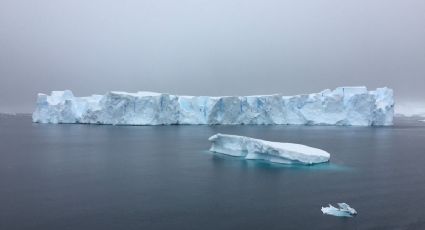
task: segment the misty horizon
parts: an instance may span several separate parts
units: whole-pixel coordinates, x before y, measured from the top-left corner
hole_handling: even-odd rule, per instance
[[[164,92],[182,95],[249,95],[278,93],[288,95],[311,93],[343,86],[365,86],[370,90],[385,86],[394,89],[396,104],[409,104],[425,105],[425,28],[422,24],[425,20],[425,2],[420,0],[404,1],[321,1],[307,2],[273,1],[262,2],[256,1],[160,1],[75,1],[71,2],[42,0],[37,2],[4,0],[0,4],[0,112],[33,112],[37,93],[49,93],[53,90],[71,89],[76,96],[106,93],[110,91],[145,91]]]

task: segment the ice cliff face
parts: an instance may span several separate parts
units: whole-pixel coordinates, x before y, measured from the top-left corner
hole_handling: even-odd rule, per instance
[[[248,160],[262,160],[275,163],[292,164],[315,164],[329,161],[330,155],[329,153],[323,150],[299,144],[291,143],[284,143],[267,141],[243,136],[221,134],[217,134],[210,137],[209,140],[212,144],[210,151],[224,154],[238,157],[242,157]]]
[[[145,92],[130,93],[122,92],[110,92],[105,95],[95,95],[87,97],[75,97],[70,90],[60,91],[53,91],[50,95],[38,94],[36,108],[33,114],[33,121],[41,123],[79,123],[125,125],[158,125],[181,124],[289,124],[312,125],[346,125],[369,126],[374,125],[379,126],[392,125],[394,110],[393,91],[388,88],[379,88],[374,91],[367,91],[366,87],[341,87],[332,91],[328,89],[319,93],[291,96],[283,96],[279,94],[271,95],[245,96],[224,96],[220,97],[198,96],[180,96],[161,93]]]

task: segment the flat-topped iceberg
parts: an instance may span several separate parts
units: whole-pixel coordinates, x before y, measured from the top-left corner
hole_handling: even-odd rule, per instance
[[[335,207],[330,204],[329,203],[329,207],[322,207],[321,210],[323,213],[324,214],[336,216],[341,217],[352,217],[352,216],[357,214],[357,211],[349,206],[348,204],[344,203],[337,203],[338,207],[338,208]]]
[[[53,91],[50,95],[38,94],[36,108],[33,114],[33,121],[41,123],[76,123],[99,124],[128,125],[158,125],[181,124],[280,124],[285,125],[289,124],[310,125],[347,125],[370,126],[392,125],[394,103],[392,90],[388,88],[379,88],[374,91],[367,91],[366,87],[341,87],[332,91],[328,89],[319,93],[291,96],[284,96],[279,94],[251,96],[224,96],[220,97],[200,96],[181,96],[162,93],[146,92],[129,93],[123,92],[110,92],[104,95],[94,95],[86,97],[75,97],[71,91]]]
[[[210,137],[209,140],[212,144],[210,151],[238,157],[243,157],[249,160],[263,160],[275,163],[294,164],[292,163],[301,164],[315,164],[329,161],[330,155],[329,153],[323,150],[299,144],[274,142],[242,136],[222,134],[217,134]]]

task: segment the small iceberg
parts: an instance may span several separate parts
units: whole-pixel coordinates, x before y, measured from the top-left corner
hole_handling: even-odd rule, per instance
[[[336,204],[340,207],[338,209],[330,204],[329,203],[329,207],[322,207],[321,210],[323,213],[324,214],[336,216],[341,217],[352,217],[357,214],[357,211],[349,206],[348,204],[344,203],[338,203]]]
[[[242,136],[222,134],[218,133],[210,137],[209,140],[212,144],[210,151],[238,157],[242,157],[248,160],[263,160],[275,163],[291,164],[295,163],[304,164],[308,164],[306,165],[321,163],[329,161],[330,155],[329,153],[323,150],[299,144],[274,142]]]

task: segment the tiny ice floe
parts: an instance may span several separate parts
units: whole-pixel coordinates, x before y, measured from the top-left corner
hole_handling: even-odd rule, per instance
[[[210,150],[211,151],[233,156],[242,157],[248,160],[263,160],[275,163],[292,164],[292,163],[307,164],[312,164],[321,163],[329,161],[330,155],[329,153],[323,150],[299,144],[274,142],[268,141],[242,136],[222,134],[219,133],[210,137],[209,139],[212,143]]]
[[[322,207],[321,210],[324,213],[322,214],[326,214],[341,217],[352,217],[357,214],[357,211],[349,206],[348,204],[344,203],[337,203],[337,204],[339,208],[337,208],[329,204],[329,207]]]

